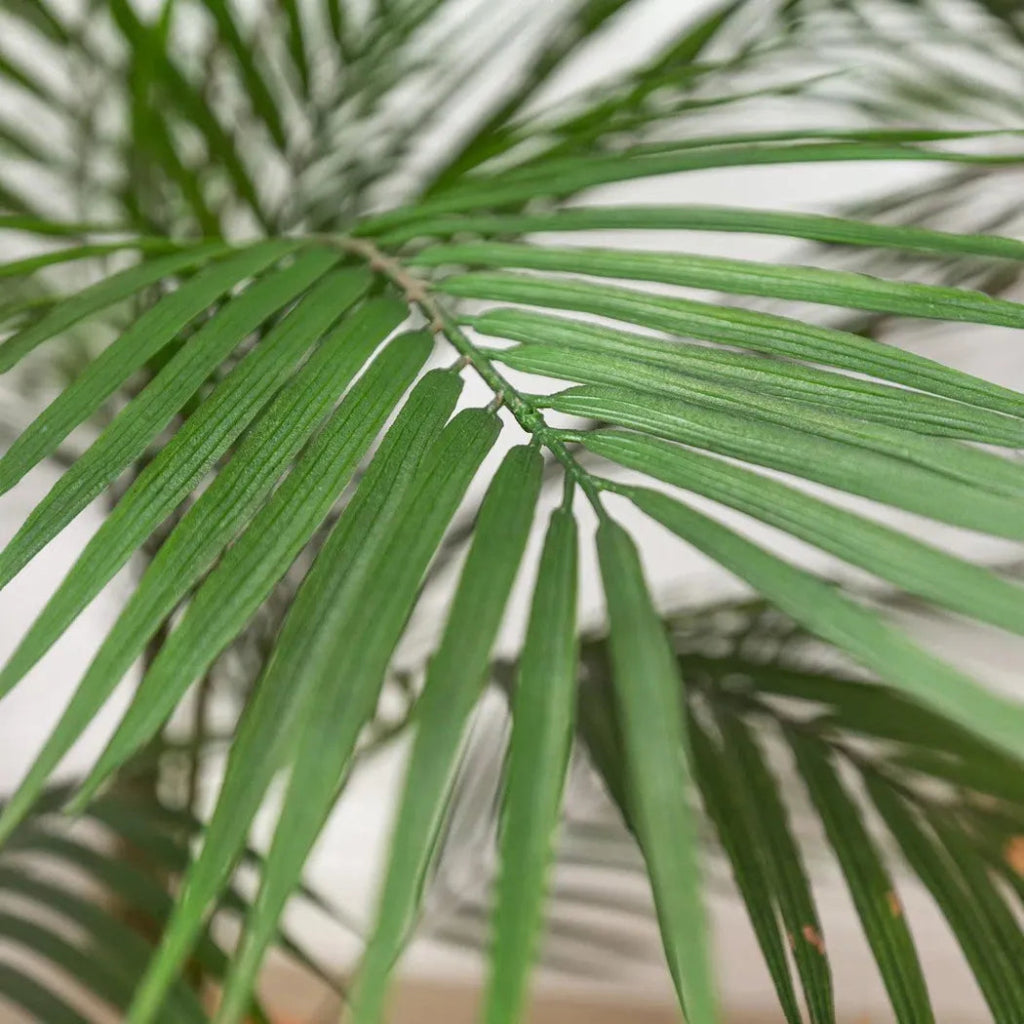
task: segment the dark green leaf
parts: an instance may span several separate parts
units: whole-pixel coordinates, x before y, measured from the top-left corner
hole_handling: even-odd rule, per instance
[[[526,202],[541,197],[563,197],[598,185],[662,175],[715,168],[818,163],[822,162],[915,161],[992,165],[1018,163],[1018,154],[993,155],[930,149],[921,146],[852,141],[819,142],[815,141],[776,144],[706,146],[674,152],[650,153],[625,151],[611,156],[588,156],[562,161],[555,167],[540,165],[518,179],[503,180],[502,176],[475,178],[472,187],[461,185],[416,206],[400,208],[376,216],[360,224],[360,233],[379,234],[426,217]]]
[[[1024,1002],[1021,997],[1019,966],[1007,960],[1007,953],[958,873],[955,865],[926,832],[918,819],[897,794],[880,778],[870,773],[865,779],[872,800],[914,872],[926,886],[945,917],[969,964],[997,1024],[1014,1024],[1024,1013]]]
[[[1024,528],[1019,517],[1019,500],[970,487],[960,481],[888,455],[818,437],[809,432],[748,417],[742,413],[690,406],[670,399],[617,387],[579,387],[541,400],[543,407],[620,425],[793,474],[951,524],[1014,539],[1024,538]]]
[[[1024,260],[1024,241],[985,234],[959,234],[912,226],[883,224],[834,217],[747,208],[704,206],[638,206],[634,207],[584,206],[531,214],[487,214],[420,221],[381,238],[383,244],[396,244],[415,237],[464,235],[505,236],[551,232],[602,230],[693,230],[775,235],[841,245],[880,247],[945,256],[968,255],[1015,260]]]
[[[161,623],[259,507],[278,478],[326,414],[337,397],[382,339],[404,318],[406,309],[398,299],[373,299],[331,331],[314,354],[261,415],[229,463],[193,505],[160,548],[79,685],[71,703],[0,818],[0,839],[12,828],[31,805],[47,778],[137,657]],[[341,308],[345,293],[335,284],[331,302]]]
[[[827,640],[914,698],[1015,755],[1020,750],[1024,728],[1024,705],[996,694],[920,648],[875,612],[858,604],[832,586],[778,558],[706,516],[660,493],[639,489],[632,492],[633,499],[641,509],[756,588],[763,595],[814,634]]]
[[[458,265],[528,268],[594,276],[658,282],[731,293],[810,302],[908,316],[999,325],[1019,328],[1024,325],[1024,305],[968,290],[877,278],[866,275],[804,266],[792,266],[678,253],[656,253],[587,248],[564,249],[511,243],[481,242],[432,246],[416,255],[411,262],[423,266]]]
[[[1020,394],[921,356],[847,332],[805,323],[788,317],[612,286],[568,279],[551,280],[535,276],[482,272],[444,279],[434,287],[454,295],[498,301],[508,301],[596,314],[659,330],[797,360],[841,368],[1019,417],[1024,416],[1024,399]]]
[[[427,359],[432,344],[425,334],[407,334],[395,339],[371,365],[277,491],[201,585],[180,625],[172,632],[141,683],[128,712],[80,790],[77,804],[82,805],[105,778],[154,734],[194,679],[198,678],[251,617],[327,515],[384,422]]]
[[[718,348],[637,334],[590,323],[514,309],[497,309],[469,320],[480,333],[505,339],[588,353],[615,354],[684,374],[756,392],[842,410],[845,414],[927,434],[953,437],[1016,448],[1024,442],[1024,423],[1008,416],[951,400],[789,361],[727,351]]]
[[[0,586],[6,585],[34,556],[138,457],[216,368],[247,335],[305,291],[337,261],[337,255],[328,250],[312,250],[299,256],[291,266],[274,272],[251,285],[187,341],[141,393],[111,423],[89,449],[65,473],[33,511],[0,556]]]
[[[433,657],[417,710],[417,729],[392,838],[390,860],[379,903],[377,922],[363,958],[355,1001],[355,1021],[365,1024],[379,1020],[388,976],[416,916],[431,852],[435,845],[458,758],[461,737],[487,677],[487,662],[528,536],[541,481],[541,458],[536,448],[513,448],[496,474],[481,507],[467,559],[452,603],[441,645]]]
[[[689,718],[689,734],[695,773],[705,810],[713,823],[722,847],[729,859],[736,884],[742,897],[788,1024],[801,1024],[802,1020],[780,927],[773,885],[770,878],[765,845],[757,840],[756,824],[749,820],[749,798],[745,792],[746,781],[738,772],[734,760],[727,759],[698,720],[697,714],[690,713]]]
[[[483,1018],[488,1024],[515,1024],[522,1019],[538,935],[542,924],[547,879],[560,812],[563,787],[572,745],[576,691],[577,643],[576,639],[577,531],[571,512],[559,509],[553,513],[541,559],[513,703],[513,721],[501,838],[501,868],[498,880],[490,974]]]
[[[493,357],[516,369],[571,381],[619,386],[641,394],[657,393],[672,397],[679,406],[713,409],[800,430],[815,437],[889,456],[998,495],[1024,497],[1024,466],[975,447],[940,438],[922,437],[903,427],[867,422],[836,397],[826,406],[770,396],[756,388],[756,379],[747,379],[745,388],[735,383],[693,379],[690,374],[607,353],[582,352],[538,346],[523,346],[494,352]]]
[[[357,300],[370,283],[365,272],[342,270],[327,275],[219,382],[165,447],[145,467],[104,522],[0,673],[0,695],[9,691],[50,648],[68,626],[113,577],[158,526],[196,486],[258,414],[312,344],[318,340],[336,318]],[[399,314],[386,321],[388,331],[402,318],[402,305],[395,299]]]
[[[238,857],[251,822],[294,737],[295,720],[300,707],[289,687],[267,687],[265,674],[247,706],[230,753],[225,777],[200,856],[188,870],[182,893],[151,968],[136,995],[132,1024],[138,1024],[155,1012]],[[432,371],[418,384],[382,443],[331,537],[362,538],[379,522],[389,522],[412,485],[425,453],[452,411],[460,391],[461,380],[447,371]],[[308,505],[308,489],[304,481],[291,493],[291,506],[283,505],[284,516],[268,519],[265,528],[258,530],[260,516],[242,537],[254,537],[247,559],[253,569],[262,564],[267,541],[277,536],[282,524],[289,525]],[[328,448],[327,456],[308,478],[317,481],[336,461]],[[253,610],[266,593],[266,589],[251,602]],[[326,508],[334,504],[335,490]],[[351,544],[342,548],[353,554]]]
[[[85,289],[66,298],[34,324],[22,330],[0,344],[0,373],[6,372],[36,347],[85,319],[139,293],[148,287],[208,262],[231,251],[226,243],[215,242],[201,245],[141,263],[125,270],[103,278]],[[266,266],[272,260],[298,247],[298,242],[277,241],[270,244],[270,253],[277,253],[259,266]],[[234,281],[222,287],[227,288],[245,276],[243,270]],[[211,298],[197,312],[210,306]],[[267,252],[261,245],[256,250]],[[223,288],[214,293],[215,298]]]
[[[471,408],[457,415],[426,454],[413,486],[391,517],[380,517],[369,534],[352,537],[342,530],[324,547],[293,605],[263,684],[289,688],[301,714],[292,740],[297,746],[287,792],[261,881],[261,888],[226,985],[219,1017],[223,1024],[234,1024],[245,1016],[254,979],[286,903],[300,879],[303,866],[330,810],[361,731],[375,711],[387,665],[415,602],[423,573],[480,464],[496,440],[500,423],[492,412]]]
[[[797,764],[842,870],[884,982],[897,1019],[902,1024],[932,1024],[934,1017],[917,953],[891,875],[873,838],[866,827],[859,808],[844,786],[825,746],[793,729],[787,737],[796,757]]]
[[[821,1024],[835,1021],[832,981],[821,926],[800,850],[792,833],[787,810],[780,795],[779,785],[746,722],[721,710],[716,719],[723,738],[724,755],[733,764],[742,782],[738,791],[744,798],[752,829],[748,840],[763,849],[765,866],[787,934],[812,1020]]]
[[[628,795],[635,826],[649,869],[666,952],[683,1008],[692,1024],[713,1024],[718,1019],[705,913],[701,893],[698,838],[690,809],[689,770],[685,753],[681,679],[664,630],[651,601],[635,545],[623,529],[606,518],[598,529],[598,553],[608,606],[613,677],[622,724],[627,765]]]
[[[584,447],[618,463],[743,511],[867,570],[906,590],[961,613],[1024,634],[1024,589],[989,572],[889,528],[822,501],[775,480],[681,446],[632,434],[596,432],[583,436]]]

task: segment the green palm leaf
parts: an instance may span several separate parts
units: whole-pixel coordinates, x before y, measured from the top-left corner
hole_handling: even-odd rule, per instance
[[[1018,881],[1006,852],[1021,831],[1023,707],[918,645],[881,600],[865,601],[721,521],[723,506],[869,573],[900,600],[1022,635],[1024,590],[1004,572],[952,554],[931,527],[938,522],[1013,544],[1022,540],[1024,397],[1009,383],[969,372],[919,340],[951,324],[980,352],[996,352],[995,329],[1024,327],[1015,291],[1024,261],[1013,205],[996,194],[1021,163],[1017,93],[973,71],[980,53],[1015,81],[1021,72],[1019,18],[994,0],[965,0],[973,31],[960,30],[936,5],[848,0],[724,3],[654,39],[648,54],[582,88],[573,85],[580,57],[615,40],[645,6],[625,0],[514,4],[284,0],[246,11],[225,0],[175,0],[145,11],[125,0],[95,0],[82,20],[50,0],[11,0],[0,19],[38,58],[0,52],[6,161],[0,169],[0,372],[25,405],[40,385],[57,393],[0,457],[0,494],[33,486],[33,470],[55,456],[69,465],[0,552],[0,585],[22,586],[21,570],[98,496],[110,496],[106,517],[0,672],[0,695],[23,683],[101,590],[135,559],[140,579],[0,819],[0,883],[21,884],[6,854],[62,859],[157,920],[156,945],[74,894],[33,890],[92,936],[103,962],[91,973],[80,944],[16,909],[0,915],[3,936],[57,965],[131,1022],[203,1019],[192,971],[222,987],[221,1022],[249,1014],[259,969],[312,848],[361,755],[407,727],[416,729],[379,904],[354,996],[357,1021],[380,1020],[393,968],[422,911],[469,721],[483,698],[500,625],[548,488],[564,486],[518,623],[516,667],[497,672],[513,698],[485,1019],[520,1021],[549,905],[553,945],[580,932],[556,913],[570,885],[546,885],[577,731],[642,853],[670,972],[689,1021],[720,1020],[708,942],[698,794],[729,862],[788,1022],[801,1019],[785,934],[811,1021],[835,1019],[830,967],[815,906],[816,881],[768,735],[782,736],[845,879],[898,1020],[929,1024],[933,1016],[909,929],[891,896],[896,872],[850,772],[860,774],[888,832],[948,918],[997,1021],[1024,1014],[1021,930],[1002,883]],[[664,628],[631,526],[644,512],[789,616],[786,636],[718,635],[712,617],[693,620],[707,650]],[[760,168],[879,170],[923,171],[913,189],[840,210],[774,209],[643,200],[640,183],[757,182]],[[71,806],[160,864],[157,882],[36,821],[58,801],[46,782],[139,658],[141,680],[122,721],[71,797]],[[186,702],[194,705],[186,806],[160,825],[114,799],[122,777],[152,751],[158,777],[169,763],[161,738]],[[224,781],[194,856],[204,717],[231,675],[235,710]],[[609,634],[581,641],[576,620],[578,543],[585,562],[593,516]],[[77,1005],[0,958],[0,994],[44,1020],[85,1020]],[[447,609],[430,661],[396,677],[396,654],[435,606]],[[248,851],[248,830],[278,776],[287,794],[265,860]],[[207,928],[218,908],[245,917],[238,951],[228,959]],[[804,243],[796,255],[771,263],[742,251],[748,233]],[[866,668],[871,680],[810,662],[821,646]],[[260,869],[256,901],[242,898],[231,873],[241,861]],[[849,495],[924,518],[896,529]],[[699,232],[735,241],[735,255],[705,254]],[[402,684],[404,711],[391,723],[379,698]],[[520,62],[499,82],[494,63],[508,52]],[[71,458],[83,427],[96,439]]]

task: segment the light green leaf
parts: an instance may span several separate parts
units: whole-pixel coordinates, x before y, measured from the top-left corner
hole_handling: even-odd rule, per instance
[[[85,259],[104,256],[131,249],[135,249],[141,252],[157,252],[178,251],[182,246],[168,239],[141,237],[132,237],[119,242],[99,243],[69,247],[0,264],[0,279],[28,275],[42,268]]]
[[[489,311],[468,321],[480,334],[581,353],[616,354],[695,377],[775,396],[842,410],[850,415],[921,433],[962,438],[995,445],[1018,447],[1024,444],[1024,423],[1017,419],[959,402],[789,361],[727,351],[718,348],[641,335],[581,321],[508,308]]]
[[[359,227],[360,234],[378,234],[426,217],[526,202],[543,197],[561,198],[598,185],[662,175],[717,168],[818,163],[881,161],[922,161],[986,166],[1017,163],[1021,157],[1016,154],[991,155],[925,148],[921,146],[852,141],[819,142],[813,141],[804,143],[707,146],[666,153],[623,152],[610,156],[587,156],[561,161],[554,166],[539,165],[520,177],[480,176],[469,184],[461,183],[418,205],[398,208],[365,220]]]
[[[375,347],[406,315],[406,307],[398,299],[372,299],[331,331],[301,370],[285,385],[246,435],[234,456],[192,506],[160,548],[87,671],[58,724],[0,817],[0,839],[5,836],[32,804],[48,777],[132,664],[162,622],[260,506],[272,487]],[[338,280],[328,279],[331,306],[342,309],[345,292]]]
[[[866,422],[838,401],[826,406],[773,397],[758,390],[752,380],[744,387],[708,380],[695,380],[688,374],[608,353],[583,352],[530,345],[490,352],[492,357],[516,369],[571,381],[618,386],[643,394],[656,393],[669,396],[685,409],[693,405],[801,430],[808,434],[904,461],[998,495],[1024,497],[1024,466],[974,447],[941,438],[923,437],[902,427]]]
[[[463,235],[510,236],[541,233],[598,230],[697,230],[772,235],[834,244],[886,248],[944,256],[968,255],[1024,261],[1024,242],[1017,239],[984,234],[959,234],[913,226],[882,224],[835,217],[748,208],[685,205],[653,206],[604,206],[563,208],[544,213],[485,214],[421,220],[381,237],[382,245],[396,245],[414,238]]]
[[[916,354],[851,333],[810,324],[782,316],[602,284],[566,279],[547,279],[537,276],[481,272],[447,278],[432,286],[452,295],[498,301],[510,301],[600,315],[663,331],[788,358],[850,370],[1017,417],[1024,417],[1024,396]]]
[[[663,397],[613,387],[581,387],[539,400],[543,407],[628,427],[805,478],[952,524],[1013,539],[1024,538],[1018,499],[977,489],[948,476],[881,453],[818,437],[808,432],[734,413],[688,405]]]
[[[441,643],[432,660],[416,711],[417,729],[390,846],[390,857],[378,909],[376,923],[363,957],[354,1002],[354,1020],[360,1024],[379,1021],[389,974],[414,922],[431,853],[440,829],[466,723],[487,679],[488,659],[526,543],[541,482],[541,454],[533,447],[516,447],[506,457],[489,488],[476,521],[472,542],[451,607]]]
[[[592,276],[649,281],[738,294],[795,300],[897,315],[1017,327],[1024,326],[1024,305],[973,291],[902,281],[891,281],[862,274],[804,266],[792,266],[680,253],[658,253],[588,248],[554,248],[512,243],[481,242],[430,246],[411,259],[411,264],[423,266],[458,265],[529,268]]]
[[[365,272],[343,270],[327,275],[219,382],[175,435],[138,476],[98,530],[0,673],[0,694],[6,693],[23,677],[160,524],[195,487],[267,403],[311,345],[315,343],[336,318],[361,296],[370,283]],[[388,326],[392,327],[402,317],[402,309]]]
[[[83,456],[76,460],[24,522],[16,535],[0,555],[0,587],[5,586],[49,540],[53,538],[139,456],[217,367],[248,334],[303,293],[337,261],[337,253],[315,249],[299,255],[293,264],[255,282],[191,337],[135,399],[111,423]]]
[[[301,877],[302,868],[334,802],[360,733],[376,709],[385,670],[417,597],[422,576],[476,471],[499,434],[499,419],[490,411],[469,408],[456,416],[427,453],[412,488],[391,517],[379,519],[369,534],[326,545],[293,605],[263,684],[290,687],[302,714],[293,740],[297,747],[286,794],[256,900],[228,980],[217,1019],[220,1024],[237,1024],[246,1012],[256,974],[287,901]],[[359,551],[345,550],[354,543]]]
[[[276,492],[201,585],[180,625],[172,632],[146,674],[124,718],[79,791],[75,806],[83,806],[107,776],[155,733],[194,680],[199,677],[252,616],[328,514],[382,425],[427,359],[432,344],[426,334],[400,335],[370,366]]]
[[[601,431],[585,434],[581,440],[587,449],[612,461],[733,507],[781,529],[930,601],[1024,635],[1024,588],[904,534],[827,503],[780,482],[682,446],[633,434]]]
[[[683,1008],[691,1024],[716,1024],[718,1014],[709,952],[708,927],[702,902],[697,830],[688,804],[691,798],[685,743],[681,679],[665,633],[648,593],[637,551],[626,531],[606,518],[598,528],[598,554],[608,607],[613,678],[622,723],[632,815],[651,878],[666,954]]]
[[[722,525],[675,500],[655,492],[637,489],[630,493],[634,501],[644,511],[747,582],[812,633],[832,643],[886,680],[920,701],[1013,754],[1020,750],[1024,729],[1024,707],[981,686],[931,654],[926,653],[874,611],[861,606],[831,586],[762,549]]]
[[[849,890],[885,985],[899,1024],[930,1024],[934,1017],[916,949],[889,871],[863,820],[860,809],[845,788],[825,746],[812,738],[791,729],[786,735],[796,757],[797,766],[823,824],[831,846],[844,873]]]
[[[246,708],[229,755],[225,776],[200,855],[187,872],[178,902],[151,966],[136,995],[131,1020],[144,1021],[156,1011],[242,850],[247,831],[291,743],[300,706],[288,687],[268,687],[265,673]],[[460,378],[446,371],[432,371],[417,385],[383,441],[331,537],[363,538],[379,521],[389,521],[415,479],[424,455],[453,410],[461,388]],[[308,484],[302,480],[292,491],[289,504],[281,505],[277,497],[295,476],[293,472],[267,508],[283,515],[260,515],[232,551],[252,535],[246,563],[238,563],[251,572],[262,566],[266,545],[308,508]],[[328,447],[321,465],[314,464],[307,480],[319,480],[337,461]],[[249,604],[254,611],[269,588],[270,583]],[[310,516],[306,538],[319,521]],[[338,493],[334,490],[327,505],[329,510]],[[342,546],[353,555],[352,545]]]
[[[214,242],[202,244],[170,255],[143,261],[139,264],[104,278],[63,300],[37,322],[15,334],[0,344],[0,373],[5,373],[36,347],[85,319],[135,295],[154,284],[195,268],[232,251],[227,243]],[[298,242],[279,241],[270,244],[277,253],[276,258],[298,247]],[[232,284],[245,276],[244,271]]]
[[[483,1017],[487,1024],[515,1024],[522,1019],[538,936],[542,926],[546,885],[560,813],[563,788],[571,750],[575,715],[577,654],[576,617],[578,562],[576,525],[571,512],[559,508],[552,515],[538,573],[516,689],[512,698],[513,717],[500,845],[501,864],[493,922],[494,935],[490,958],[490,974]]]
[[[775,894],[770,878],[765,845],[755,840],[756,828],[749,820],[749,801],[745,793],[746,780],[738,775],[734,761],[726,758],[700,722],[698,714],[691,711],[688,717],[689,736],[696,778],[706,812],[713,823],[723,849],[728,857],[737,887],[742,897],[788,1024],[802,1024],[802,1016],[797,1001],[779,922]]]

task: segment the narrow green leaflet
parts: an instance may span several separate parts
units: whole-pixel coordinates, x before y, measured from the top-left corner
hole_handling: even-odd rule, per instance
[[[265,672],[247,705],[233,743],[220,793],[199,857],[188,869],[176,907],[151,966],[136,995],[131,1021],[145,1021],[156,1012],[240,854],[251,822],[292,741],[298,706],[289,687],[267,687]],[[389,519],[414,480],[423,455],[452,412],[461,390],[461,379],[447,371],[431,371],[415,387],[370,464],[360,485],[330,537],[364,537],[380,519]],[[318,481],[337,461],[328,450],[326,458],[292,489],[290,499],[282,505],[278,498],[297,474],[291,475],[232,551],[252,537],[243,569],[251,573],[263,564],[265,547],[309,508],[309,481]],[[235,588],[229,574],[219,589],[218,603]],[[262,592],[256,594],[248,607],[254,611],[273,583],[273,576]],[[303,539],[309,536],[318,522],[310,515]],[[332,506],[338,492],[334,490],[323,514]],[[282,558],[282,572],[289,562]]]
[[[369,218],[360,225],[360,234],[382,234],[394,228],[437,215],[524,203],[543,197],[565,197],[591,187],[626,180],[716,168],[836,162],[891,161],[927,161],[996,166],[1019,162],[1019,154],[992,155],[929,149],[921,146],[852,141],[820,142],[814,141],[805,143],[708,146],[667,153],[648,153],[626,150],[611,157],[589,155],[534,168],[519,178],[481,175],[417,205],[395,209]]]
[[[137,265],[102,279],[61,302],[41,319],[0,343],[0,373],[7,372],[22,358],[41,344],[87,318],[139,293],[146,288],[229,253],[232,248],[226,243],[215,242],[202,244],[173,254],[143,261]],[[279,241],[271,244],[279,247],[278,256],[299,246],[298,242]]]
[[[194,488],[267,403],[304,354],[340,314],[359,298],[370,282],[365,272],[341,270],[327,275],[218,383],[176,434],[147,465],[108,516],[0,673],[0,695],[9,691],[44,654],[154,530]]]
[[[648,865],[669,966],[690,1024],[716,1024],[718,1015],[703,903],[697,830],[690,807],[690,780],[686,754],[681,679],[666,634],[649,595],[636,548],[626,531],[607,518],[599,525],[597,541],[600,566],[608,607],[613,678],[622,724],[627,766],[628,792],[638,837]]]
[[[849,890],[885,985],[899,1024],[932,1024],[934,1018],[923,973],[893,880],[874,839],[865,825],[860,809],[845,787],[825,745],[792,729],[786,736],[795,755],[798,769],[824,826],[830,844],[843,871]]]
[[[956,745],[952,756],[947,752],[930,749],[923,745],[894,753],[892,762],[926,777],[947,780],[962,790],[969,790],[1005,801],[1012,807],[1024,807],[1024,772],[1020,759],[1009,757],[999,751],[993,751],[985,744],[968,736]]]
[[[287,478],[227,552],[196,593],[182,622],[170,635],[143,680],[127,713],[79,791],[76,805],[83,805],[107,776],[152,737],[192,683],[243,628],[330,511],[381,427],[430,354],[430,337],[418,332],[397,337],[374,362],[348,395],[322,432],[316,436]]]
[[[731,293],[803,301],[890,314],[1017,327],[1024,326],[1024,305],[974,291],[877,278],[862,274],[804,266],[793,266],[679,253],[658,253],[588,248],[560,248],[511,243],[483,242],[460,244],[437,244],[417,254],[410,262],[423,266],[458,265],[525,268],[664,283]]]
[[[513,703],[513,722],[500,846],[501,863],[494,914],[494,937],[490,957],[490,975],[483,1019],[489,1024],[515,1024],[523,1018],[529,980],[542,923],[547,878],[560,812],[565,775],[571,751],[575,716],[577,652],[576,615],[578,545],[576,525],[571,513],[561,508],[552,514],[538,575]]]
[[[697,714],[692,712],[688,715],[689,739],[695,774],[706,812],[713,823],[721,845],[729,860],[737,887],[742,897],[788,1024],[803,1024],[780,927],[764,844],[754,840],[755,829],[749,820],[749,803],[744,790],[747,782],[738,775],[734,762],[726,758],[701,723]]]
[[[745,354],[663,338],[656,338],[592,323],[504,307],[469,319],[469,323],[480,333],[509,340],[588,353],[616,354],[686,374],[779,397],[840,409],[850,415],[926,434],[959,438],[1015,448],[1024,443],[1024,422],[1006,415],[948,399],[785,360]]]
[[[817,728],[878,739],[901,746],[890,755],[893,762],[904,762],[908,754],[929,755],[924,771],[940,778],[940,764],[951,780],[967,785],[985,782],[978,787],[982,792],[1004,792],[1009,800],[1023,800],[1019,760],[991,746],[974,733],[892,687],[847,676],[801,670],[789,665],[782,667],[734,657],[709,659],[688,653],[686,663],[721,676],[747,676],[755,694],[771,694],[815,704]]]
[[[339,546],[325,547],[303,589],[311,596],[295,600],[286,626],[267,672],[267,685],[280,679],[296,693],[296,700],[303,705],[295,759],[271,849],[267,857],[258,894],[228,980],[218,1018],[221,1024],[235,1024],[244,1017],[261,960],[275,933],[279,917],[299,880],[307,857],[331,809],[360,734],[376,708],[387,665],[417,598],[421,578],[482,460],[496,440],[501,424],[493,412],[469,408],[456,416],[424,458],[417,479],[390,522],[377,522],[370,534],[347,540],[360,546],[356,553]]]
[[[1020,966],[1009,961],[1004,947],[964,882],[956,866],[925,830],[921,821],[884,780],[873,774],[866,774],[865,781],[871,799],[915,874],[927,888],[946,919],[966,959],[992,1013],[995,1024],[1015,1024],[1024,1014],[1024,1003],[1020,991]]]
[[[926,816],[931,827],[945,851],[955,864],[977,910],[984,918],[989,931],[999,943],[1008,964],[1018,1005],[1024,1004],[1024,933],[1017,918],[997,886],[978,848],[977,840],[973,834],[964,832],[962,825],[953,824],[944,813],[934,808]]]
[[[724,753],[743,780],[739,792],[746,805],[752,830],[750,839],[763,849],[765,866],[792,951],[812,1021],[816,1024],[831,1024],[835,1019],[831,972],[820,922],[800,849],[792,832],[779,784],[747,722],[719,707],[715,717],[723,739]]]
[[[826,439],[804,431],[731,412],[685,405],[678,401],[623,388],[585,386],[538,400],[543,407],[631,428],[788,473],[959,526],[1013,539],[1024,539],[1024,529],[1019,512],[1020,500],[980,490],[950,477],[888,455]]]
[[[728,148],[734,148],[741,153],[748,152],[767,143],[795,143],[801,147],[818,142],[893,143],[897,144],[973,140],[1016,134],[1013,130],[1002,129],[960,130],[877,127],[847,129],[825,127],[817,128],[776,129],[728,132],[648,141],[643,141],[623,152],[633,158],[657,156],[675,156],[689,152],[710,150],[713,159]],[[590,154],[549,155],[537,160],[528,160],[495,176],[504,182],[544,181],[554,174],[572,170],[593,160]],[[482,174],[473,184],[483,183],[486,188],[492,183]],[[946,155],[958,155],[945,151],[921,150]],[[1006,160],[996,156],[997,164]]]
[[[279,393],[247,434],[235,455],[193,505],[160,548],[87,671],[57,726],[0,817],[0,841],[31,806],[50,774],[119,682],[162,622],[260,506],[270,490],[340,394],[377,345],[406,315],[405,305],[396,299],[382,298],[370,300],[329,333],[313,356]],[[333,298],[340,304],[345,294],[339,289]]]
[[[130,249],[135,249],[141,252],[163,252],[180,250],[181,245],[169,239],[142,237],[134,237],[117,242],[82,245],[64,248],[0,264],[0,279],[27,275],[45,267],[112,254]]]
[[[806,323],[782,316],[603,284],[496,272],[479,272],[442,279],[433,286],[438,290],[462,297],[526,304],[596,314],[658,330],[778,356],[850,370],[1018,417],[1024,417],[1024,398],[1020,394],[913,353],[848,332]]]
[[[417,729],[390,846],[391,852],[374,929],[363,957],[353,1005],[357,1024],[379,1021],[389,973],[415,920],[430,856],[440,829],[466,723],[486,681],[490,653],[528,536],[541,483],[542,459],[535,447],[512,448],[492,481],[477,518],[470,550],[450,609],[441,644],[431,660],[426,682],[417,706]]]
[[[773,397],[755,389],[751,380],[746,388],[710,380],[695,380],[688,374],[613,354],[562,350],[544,346],[523,346],[492,352],[493,357],[516,369],[571,381],[619,386],[645,394],[653,392],[668,395],[682,405],[714,409],[801,430],[814,436],[899,459],[995,494],[1024,497],[1024,468],[1018,463],[968,445],[942,438],[920,436],[902,427],[867,422],[843,407],[840,400],[826,406]]]
[[[641,509],[752,586],[810,632],[834,644],[888,682],[1014,755],[1019,752],[1024,736],[1024,705],[997,695],[920,648],[877,613],[854,602],[832,586],[778,558],[720,524],[676,500],[652,491],[636,489],[630,495]]]
[[[34,466],[54,451],[69,433],[99,409],[103,402],[154,356],[172,342],[191,321],[206,311],[222,296],[242,281],[262,271],[289,252],[290,246],[279,241],[257,245],[213,264],[156,303],[85,368],[12,444],[0,461],[0,494],[10,489]]]
[[[40,549],[54,537],[138,457],[217,367],[245,337],[307,289],[337,261],[337,255],[327,250],[312,250],[299,256],[293,264],[254,283],[190,338],[141,393],[113,421],[87,451],[63,475],[27,519],[0,556],[0,586],[6,585]]]
[[[880,247],[945,256],[968,255],[1024,261],[1024,242],[1017,239],[983,234],[959,234],[912,226],[880,224],[827,216],[747,208],[679,205],[619,207],[615,206],[575,207],[531,214],[485,214],[422,220],[381,237],[382,244],[399,244],[413,238],[456,235],[511,236],[537,233],[600,230],[693,230],[775,235],[841,245]]]
[[[974,618],[1024,634],[1024,589],[989,571],[959,559],[897,531],[820,500],[776,480],[675,444],[630,433],[599,431],[582,436],[585,448],[617,463],[741,510],[869,571],[907,591]]]

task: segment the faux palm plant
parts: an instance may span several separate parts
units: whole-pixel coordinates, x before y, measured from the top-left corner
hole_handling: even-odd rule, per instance
[[[928,6],[734,2],[662,30],[655,51],[596,82],[573,88],[573,60],[622,29],[642,5],[624,0],[527,5],[408,0],[85,2],[72,11],[44,0],[9,0],[4,9],[4,113],[3,235],[30,250],[3,265],[1,369],[18,377],[84,327],[95,356],[9,447],[0,464],[4,492],[105,410],[109,418],[0,554],[4,586],[91,501],[131,472],[128,486],[0,674],[0,691],[10,692],[136,551],[147,551],[145,570],[62,718],[0,817],[0,837],[13,842],[63,756],[141,655],[146,668],[125,718],[69,804],[82,812],[273,600],[285,604],[236,727],[221,791],[150,962],[140,969],[125,1020],[180,1019],[170,994],[245,851],[249,827],[275,778],[286,786],[276,830],[215,1019],[229,1023],[248,1015],[258,968],[369,727],[411,613],[456,555],[458,571],[412,715],[415,733],[383,887],[350,1005],[358,1024],[380,1020],[392,969],[417,919],[468,722],[488,680],[494,642],[533,529],[543,534],[519,656],[501,672],[513,707],[484,1015],[491,1024],[522,1019],[569,753],[578,734],[643,852],[671,976],[689,1022],[720,1020],[701,898],[701,805],[732,867],[788,1019],[834,1020],[828,949],[773,757],[787,750],[843,871],[899,1021],[935,1019],[893,877],[909,867],[938,901],[998,1022],[1024,1019],[1024,942],[1017,916],[1024,883],[1023,708],[922,648],[881,607],[786,560],[721,519],[732,508],[864,570],[900,593],[1004,631],[1024,631],[1022,589],[1010,578],[878,520],[879,505],[1012,543],[1022,540],[1024,399],[1015,391],[879,340],[895,320],[1022,327],[1024,306],[999,293],[1016,283],[1024,243],[999,233],[939,230],[945,200],[1020,167],[1015,90],[972,75],[942,47],[988,45],[1011,76],[1021,74],[1017,12],[990,2],[961,10],[972,31]],[[683,199],[687,171],[925,161],[937,174],[918,191],[847,217],[688,204],[624,205],[595,189],[670,175]],[[854,662],[810,665],[752,619],[708,655],[671,642],[632,536],[642,512],[763,594],[790,641],[814,636]],[[799,266],[697,255],[664,231],[773,235],[816,244]],[[608,632],[579,641],[577,569],[596,547]],[[908,72],[906,34],[938,45],[922,74]],[[605,231],[626,231],[641,244],[593,242]],[[781,108],[790,120],[779,130],[756,130]],[[843,494],[874,502],[871,513],[851,510]]]

